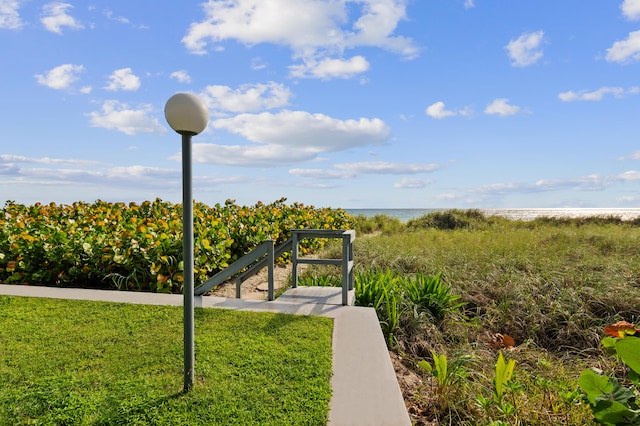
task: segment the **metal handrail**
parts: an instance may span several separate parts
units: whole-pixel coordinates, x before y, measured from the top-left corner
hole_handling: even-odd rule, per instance
[[[348,305],[348,292],[353,289],[353,283],[354,279],[353,272],[354,263],[353,258],[353,242],[355,238],[355,231],[348,230],[299,229],[290,230],[293,236],[275,248],[275,240],[267,240],[260,244],[253,250],[210,278],[195,289],[194,294],[199,296],[224,282],[244,269],[249,268],[236,277],[236,298],[241,298],[241,286],[245,280],[255,275],[266,266],[268,267],[268,301],[274,301],[274,265],[275,259],[281,256],[287,251],[292,250],[292,288],[298,287],[298,264],[315,264],[342,265],[342,305]],[[299,241],[306,238],[342,238],[342,259],[303,259],[299,257],[298,250]]]
[[[266,257],[261,259],[236,278],[236,298],[241,298],[241,287],[243,282],[249,278],[255,275],[269,263],[268,257]],[[278,246],[274,250],[274,260],[278,258],[288,251],[292,250],[292,238],[290,238]],[[271,290],[274,286],[273,279],[269,278],[268,281],[268,287],[270,292],[270,296],[269,300],[273,300],[273,295],[271,294]]]
[[[259,245],[253,250],[234,262],[225,269],[219,272],[201,284],[194,290],[194,294],[199,296],[222,283],[266,254],[268,256],[260,262],[263,262],[262,267],[264,267],[264,262],[268,263],[269,269],[269,300],[273,300],[273,275],[274,249],[275,240],[266,240]],[[254,274],[258,272],[256,270]]]
[[[353,290],[354,276],[354,268],[353,245],[356,235],[354,230],[295,229],[291,230],[292,238],[292,288],[296,288],[298,284],[298,264],[321,264],[342,266],[342,305],[348,305],[348,292]],[[342,259],[304,259],[299,257],[298,248],[298,243],[304,238],[337,238],[342,239]]]

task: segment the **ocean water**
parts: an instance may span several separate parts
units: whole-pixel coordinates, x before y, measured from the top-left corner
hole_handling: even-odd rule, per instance
[[[640,217],[640,208],[543,208],[531,209],[520,208],[516,209],[479,209],[486,214],[504,217],[514,220],[532,220],[538,217],[567,217],[574,218],[579,217],[602,216],[617,216],[624,220],[631,220]],[[437,211],[444,211],[447,209],[343,209],[350,214],[355,216],[359,215],[367,217],[372,217],[376,215],[385,215],[391,217],[397,218],[403,222]]]

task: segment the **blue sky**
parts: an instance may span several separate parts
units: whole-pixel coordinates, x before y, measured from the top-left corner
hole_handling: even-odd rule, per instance
[[[180,138],[166,123],[163,111],[166,100],[177,92],[194,92],[207,103],[211,119],[206,131],[194,138],[194,198],[210,205],[232,199],[244,205],[286,197],[289,202],[344,208],[478,208],[639,207],[640,199],[640,0],[227,0],[166,2],[135,0],[50,2],[27,0],[0,0],[0,124],[0,199],[19,202],[136,201],[159,198],[181,202]]]

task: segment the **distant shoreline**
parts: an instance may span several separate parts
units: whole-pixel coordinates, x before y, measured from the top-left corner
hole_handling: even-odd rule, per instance
[[[492,208],[490,209],[477,209],[488,215],[499,216],[514,220],[532,220],[538,217],[565,217],[569,218],[597,216],[617,216],[624,220],[631,220],[640,217],[640,208]],[[359,216],[372,217],[378,215],[385,215],[390,217],[397,218],[403,222],[420,217],[433,212],[451,210],[442,208],[432,209],[421,209],[417,208],[397,209],[372,208],[368,209],[363,208],[353,209],[346,208],[345,211],[354,216]]]

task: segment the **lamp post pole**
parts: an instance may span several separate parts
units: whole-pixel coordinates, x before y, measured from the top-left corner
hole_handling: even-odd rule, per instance
[[[194,385],[195,356],[194,333],[194,251],[193,218],[192,169],[192,147],[191,138],[204,130],[208,123],[209,115],[205,104],[196,95],[188,93],[177,93],[168,100],[165,106],[165,116],[172,129],[182,135],[182,168],[183,190],[183,272],[184,346],[184,392],[188,392]]]
[[[194,379],[195,350],[194,339],[194,251],[193,218],[192,173],[192,151],[191,142],[192,134],[182,133],[182,156],[183,188],[183,276],[184,336],[184,392],[188,391],[193,387]]]

